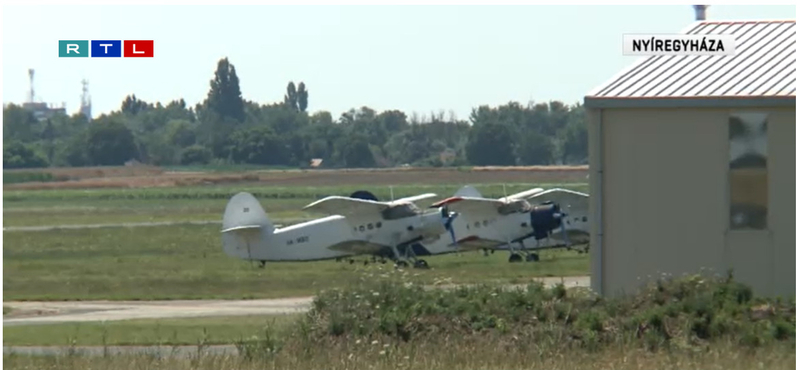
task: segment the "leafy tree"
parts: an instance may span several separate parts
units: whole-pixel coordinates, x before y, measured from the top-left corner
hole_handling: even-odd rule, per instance
[[[469,135],[469,140],[466,146],[466,154],[469,161],[472,165],[487,166],[491,165],[504,166],[514,165],[516,160],[514,153],[514,137],[511,128],[505,124],[494,122],[473,126]]]
[[[143,101],[136,98],[135,94],[131,94],[133,95],[129,95],[124,99],[120,109],[122,113],[130,114],[131,115],[135,115],[148,109],[152,107],[151,105]]]
[[[192,145],[187,147],[181,152],[181,156],[180,163],[184,165],[207,164],[211,159],[212,155],[211,151],[204,147],[200,145]]]
[[[373,167],[375,164],[375,160],[367,139],[363,134],[354,134],[349,137],[340,141],[338,146],[343,165],[352,168],[358,168]]]
[[[585,121],[585,114],[582,106],[576,106],[570,110],[566,127],[560,131],[558,135],[561,142],[561,157],[562,163],[577,163],[584,164],[588,163],[588,133]]]
[[[284,98],[284,102],[286,106],[293,110],[298,110],[298,97],[295,85],[294,83],[290,81],[287,87],[287,92]]]
[[[522,165],[547,165],[552,163],[554,151],[554,144],[550,138],[535,131],[526,131],[522,136],[521,134],[522,140],[518,144],[518,149],[517,149],[520,159]]]
[[[298,86],[297,97],[297,107],[299,111],[304,112],[306,111],[308,104],[308,92],[304,83],[300,82]]]
[[[122,165],[128,160],[137,158],[137,149],[132,132],[121,122],[115,119],[109,119],[107,120],[94,123],[89,129],[88,135],[87,150],[88,158],[91,163],[97,165]]]
[[[18,140],[25,143],[29,143],[36,139],[37,133],[37,121],[31,112],[21,106],[10,104],[3,111],[3,141]]]
[[[35,168],[46,167],[48,164],[44,158],[33,150],[33,149],[19,141],[13,140],[15,141],[4,142],[3,149],[3,167],[7,169],[24,168]]]
[[[332,125],[333,123],[332,115],[326,111],[317,112],[310,116],[310,123],[313,125]]]
[[[232,159],[239,163],[273,165],[282,164],[286,161],[285,148],[272,129],[263,126],[246,129],[238,130],[231,135],[231,142],[233,143],[232,154]]]
[[[222,118],[229,118],[242,123],[245,119],[244,106],[239,84],[239,80],[234,66],[230,64],[227,58],[223,58],[218,63],[214,78],[210,83],[210,89],[206,101],[206,107]]]

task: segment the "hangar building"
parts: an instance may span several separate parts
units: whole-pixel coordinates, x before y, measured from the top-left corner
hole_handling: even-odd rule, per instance
[[[704,272],[724,274],[731,268],[735,278],[750,285],[758,295],[795,295],[795,126],[796,122],[795,37],[795,20],[781,21],[702,21],[694,23],[683,32],[689,34],[733,34],[737,40],[735,56],[649,56],[641,59],[587,95],[584,99],[588,117],[591,214],[592,218],[591,252],[592,288],[601,294],[614,295],[633,291],[643,283],[664,274],[675,276]]]

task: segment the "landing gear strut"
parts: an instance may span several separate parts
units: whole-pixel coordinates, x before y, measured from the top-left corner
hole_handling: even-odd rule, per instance
[[[539,255],[534,252],[529,252],[525,247],[523,241],[519,241],[519,250],[515,250],[509,243],[509,249],[511,254],[509,257],[509,263],[522,262],[523,260],[523,254],[524,256],[524,261],[529,262],[536,262],[540,260]],[[537,245],[538,247],[538,240]]]
[[[429,267],[426,261],[422,259],[418,259],[411,245],[406,245],[404,251],[404,255],[405,256],[401,257],[399,252],[396,247],[392,248],[394,253],[395,267],[399,268],[403,268],[408,267],[410,261],[413,268],[425,269],[429,268]]]

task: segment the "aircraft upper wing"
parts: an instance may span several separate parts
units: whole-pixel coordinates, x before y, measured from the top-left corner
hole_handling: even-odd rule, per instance
[[[517,193],[500,199],[502,201],[522,200],[526,200],[544,191],[544,189],[540,188],[534,188],[528,190]]]
[[[322,213],[330,215],[357,216],[369,216],[374,215],[380,218],[380,213],[390,206],[386,203],[369,200],[353,198],[342,196],[329,196],[314,202],[304,207],[303,210]]]
[[[322,213],[332,215],[341,215],[347,217],[374,217],[381,218],[383,211],[396,206],[434,197],[437,194],[429,193],[420,195],[398,199],[391,202],[384,202],[341,196],[330,196],[312,203],[303,208],[304,210]]]
[[[532,204],[545,202],[546,201],[551,201],[554,203],[559,204],[564,211],[568,213],[570,209],[577,209],[588,210],[588,194],[571,190],[558,188],[555,188],[537,193],[528,199]]]
[[[394,205],[407,203],[411,203],[426,199],[428,199],[436,197],[437,195],[433,193],[427,193],[425,194],[418,195],[402,198],[400,198],[393,201],[386,203],[389,205]]]
[[[486,213],[495,214],[499,213],[499,209],[508,203],[499,200],[484,198],[470,197],[454,196],[433,204],[432,207],[441,207],[446,205],[449,211],[464,213]]]

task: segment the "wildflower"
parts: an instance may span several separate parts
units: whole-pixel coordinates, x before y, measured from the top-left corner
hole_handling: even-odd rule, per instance
[[[379,355],[385,355],[386,353],[386,351],[384,350],[382,351],[381,352],[380,350]]]
[[[377,340],[373,340],[371,344],[374,345],[378,344],[378,341]]]
[[[354,343],[359,344],[361,343],[361,339],[357,339],[359,340],[355,340],[357,341]]]
[[[378,292],[373,292],[373,296],[378,296],[381,294]]]
[[[388,348],[389,346],[388,342],[387,344],[384,344],[383,346],[384,348]]]

